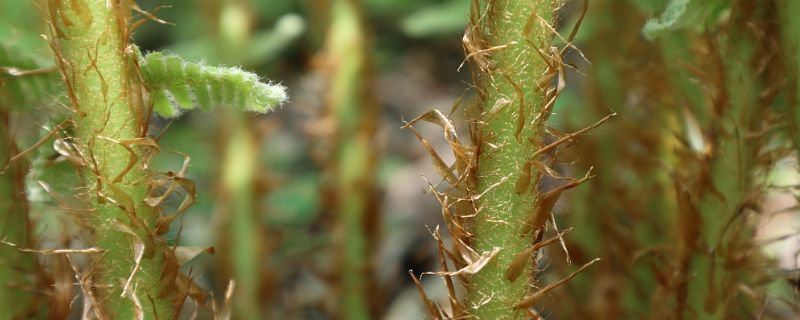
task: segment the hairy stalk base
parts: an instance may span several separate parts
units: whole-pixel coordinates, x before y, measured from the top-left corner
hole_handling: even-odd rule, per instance
[[[545,117],[535,119],[542,111],[544,96],[537,85],[547,67],[545,60],[536,51],[536,46],[549,49],[551,33],[543,24],[552,21],[555,0],[520,1],[499,0],[478,2],[480,13],[473,18],[466,37],[472,37],[474,44],[489,50],[482,53],[470,52],[477,56],[486,55],[475,60],[478,69],[476,75],[482,115],[477,122],[478,167],[475,176],[477,183],[476,194],[483,194],[478,203],[479,210],[473,229],[473,248],[478,252],[488,252],[499,246],[500,252],[492,261],[470,279],[469,292],[469,305],[476,308],[472,313],[478,319],[517,319],[527,316],[525,309],[514,308],[531,290],[533,270],[528,262],[523,274],[529,275],[512,281],[506,279],[505,274],[516,253],[522,252],[533,243],[533,238],[522,231],[534,209],[537,200],[535,182],[536,170],[525,164],[540,145]],[[498,106],[503,109],[496,113]]]
[[[91,288],[83,288],[94,292],[87,299],[93,299],[98,316],[116,319],[172,319],[175,311],[169,287],[178,269],[170,252],[159,248],[154,232],[158,213],[142,201],[148,196],[147,173],[141,161],[128,165],[133,153],[141,159],[142,154],[133,146],[133,152],[128,152],[122,143],[143,138],[147,130],[147,113],[142,98],[132,51],[128,44],[128,21],[132,3],[128,1],[112,2],[97,0],[50,1],[49,8],[53,34],[57,40],[53,45],[75,116],[74,123],[76,132],[73,151],[79,160],[78,164],[85,173],[85,199],[97,246],[105,252],[97,256],[91,274]]]

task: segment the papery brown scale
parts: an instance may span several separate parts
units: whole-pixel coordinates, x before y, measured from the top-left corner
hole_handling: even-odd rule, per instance
[[[456,294],[455,288],[451,276],[447,276],[443,276],[443,277],[448,293],[448,297],[452,311],[453,315],[457,317],[461,315],[463,312]],[[435,232],[435,237],[437,241],[438,249],[439,266],[441,270],[445,272],[449,272],[447,265],[447,260],[445,256],[445,252],[447,251],[439,233],[438,228]]]
[[[427,295],[421,283],[417,277],[413,273],[413,271],[409,270],[409,275],[412,279],[425,306],[427,310],[427,315],[433,319],[442,319],[440,316],[440,310],[436,305]]]
[[[515,254],[513,260],[508,266],[505,276],[506,280],[513,282],[522,274],[527,263],[536,251],[562,238],[564,235],[572,229],[568,229],[554,237],[543,241],[537,241],[530,247],[521,252]]]

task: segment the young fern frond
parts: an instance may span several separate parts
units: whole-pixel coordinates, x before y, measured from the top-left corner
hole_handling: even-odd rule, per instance
[[[202,63],[196,63],[188,62],[175,55],[152,52],[140,58],[141,72],[146,85],[149,89],[155,113],[161,116],[169,118],[179,116],[182,110],[194,109],[198,107],[203,110],[209,110],[214,107],[223,105],[240,110],[264,113],[280,105],[287,100],[286,88],[281,85],[261,82],[258,76],[254,74],[235,67],[227,67],[209,66]]]
[[[648,20],[642,30],[645,37],[652,40],[657,37],[659,33],[671,30],[677,27],[684,14],[687,10],[690,0],[671,0],[664,12],[657,18],[652,18]]]
[[[666,5],[663,12],[656,17],[650,17],[642,28],[642,33],[645,38],[649,40],[654,40],[666,34],[666,33],[684,28],[695,29],[702,32],[702,28],[717,24],[724,20],[725,14],[731,6],[730,1],[722,0],[706,0],[702,1],[682,0],[670,0]]]

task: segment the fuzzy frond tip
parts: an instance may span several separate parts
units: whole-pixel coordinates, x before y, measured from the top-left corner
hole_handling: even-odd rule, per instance
[[[288,95],[284,86],[270,82],[262,82],[256,74],[234,67],[210,66],[200,63],[188,62],[175,55],[154,52],[140,57],[141,71],[146,85],[149,89],[155,112],[161,116],[169,118],[176,117],[184,110],[199,108],[203,110],[210,110],[217,106],[233,108],[238,110],[262,113],[268,112],[287,101]]]

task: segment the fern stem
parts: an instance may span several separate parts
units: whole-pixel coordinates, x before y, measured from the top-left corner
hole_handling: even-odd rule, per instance
[[[536,177],[536,172],[524,173],[527,162],[540,145],[545,117],[533,120],[541,112],[544,97],[536,85],[546,69],[546,63],[529,41],[541,48],[550,48],[551,32],[542,24],[552,22],[556,1],[548,0],[524,1],[497,0],[475,2],[478,12],[474,12],[468,32],[473,44],[489,50],[486,55],[477,52],[475,76],[482,114],[476,122],[477,129],[478,167],[475,176],[477,183],[476,194],[483,194],[478,201],[479,210],[473,228],[473,247],[478,253],[500,248],[499,254],[470,279],[468,304],[475,309],[472,314],[478,319],[519,319],[528,316],[524,310],[514,308],[530,291],[533,280],[531,263],[527,263],[524,274],[530,275],[510,282],[504,276],[516,253],[521,252],[532,244],[533,239],[521,232],[537,201],[535,183],[528,182],[523,192],[516,192],[515,187],[527,175]],[[506,104],[500,112],[489,112],[502,104]]]
[[[356,319],[370,319],[370,292],[371,270],[370,255],[372,222],[376,221],[373,195],[374,183],[373,179],[375,156],[372,141],[375,132],[376,108],[370,98],[371,93],[365,31],[361,21],[359,3],[355,0],[333,0],[330,9],[330,25],[327,36],[326,51],[331,70],[328,98],[328,116],[335,118],[338,125],[334,140],[335,148],[329,171],[331,179],[328,186],[337,220],[334,233],[338,265],[338,289],[343,302],[339,312],[341,318]]]
[[[236,283],[234,314],[237,318],[246,319],[255,319],[261,317],[259,298],[260,273],[259,268],[262,257],[259,253],[259,245],[263,239],[259,232],[258,221],[256,221],[254,204],[256,197],[254,190],[257,173],[258,147],[257,140],[248,123],[248,119],[239,113],[225,110],[226,125],[231,130],[227,136],[222,167],[223,197],[222,201],[227,211],[229,242],[227,255],[231,258],[230,268]]]
[[[227,224],[227,239],[225,268],[231,270],[231,275],[236,282],[235,302],[233,316],[238,319],[256,319],[264,317],[260,292],[262,280],[261,269],[263,258],[261,245],[264,241],[264,236],[260,233],[255,204],[260,195],[255,190],[258,177],[259,149],[259,139],[251,124],[250,115],[226,108],[222,112],[223,123],[222,128],[224,138],[221,179],[223,181],[220,201],[226,213],[225,220]],[[223,44],[216,53],[221,62],[234,65],[241,64],[251,37],[251,18],[247,11],[248,1],[234,0],[225,0],[221,5],[218,27],[218,40]]]
[[[92,222],[96,246],[105,251],[97,257],[96,267],[91,274],[95,311],[100,318],[127,319],[170,319],[175,317],[173,303],[183,303],[172,295],[177,266],[170,251],[162,249],[154,235],[158,213],[142,201],[148,196],[147,173],[141,159],[128,169],[128,163],[131,155],[118,141],[141,138],[147,134],[147,114],[140,92],[136,66],[132,63],[135,56],[128,44],[128,26],[132,2],[94,0],[62,1],[49,2],[49,9],[53,35],[57,40],[53,44],[75,115],[75,153],[84,161],[81,165],[85,179],[85,202],[90,211],[87,218]],[[144,255],[137,269],[136,257],[139,253]],[[134,150],[142,160],[142,154],[135,145]]]

